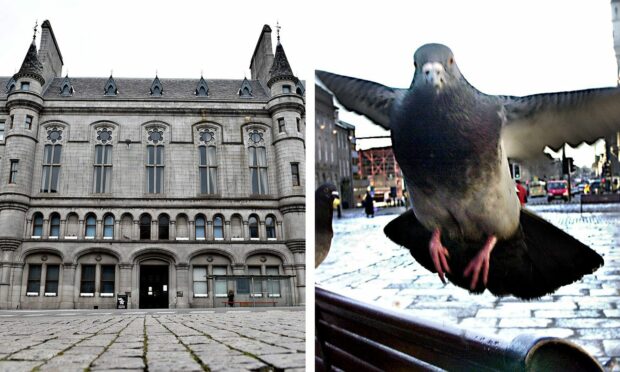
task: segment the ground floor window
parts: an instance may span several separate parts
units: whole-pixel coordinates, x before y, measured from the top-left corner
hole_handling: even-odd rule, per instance
[[[251,280],[252,284],[252,291],[251,293],[252,297],[262,297],[262,281],[260,277],[261,273],[261,269],[260,266],[248,266],[248,274],[252,276]]]
[[[267,292],[269,297],[281,297],[280,288],[280,279],[271,279],[267,278]],[[266,275],[270,276],[275,275],[279,275],[279,266],[266,266]]]
[[[85,296],[93,296],[95,292],[95,283],[96,265],[82,265],[80,287],[80,295]]]
[[[114,295],[115,279],[115,265],[101,265],[101,273],[100,290],[101,296],[110,296],[110,297]]]
[[[57,296],[58,291],[59,275],[59,265],[47,265],[46,271],[45,286],[45,293],[44,291],[45,296]]]
[[[40,283],[41,279],[42,265],[38,264],[30,264],[29,267],[28,277],[27,284],[27,296],[38,296],[40,291]]]
[[[207,273],[207,267],[203,266],[199,267],[193,267],[193,281],[194,297],[208,297]]]
[[[216,276],[215,283],[215,297],[227,297],[227,282],[226,278],[218,278],[217,276],[223,276],[227,275],[227,270],[226,266],[213,266],[213,275]]]

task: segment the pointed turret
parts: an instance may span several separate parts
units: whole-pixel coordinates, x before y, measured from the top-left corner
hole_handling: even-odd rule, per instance
[[[42,86],[45,82],[45,81],[42,75],[43,73],[43,66],[38,57],[36,43],[34,38],[28,50],[28,51],[19,71],[13,76],[13,79],[18,80],[21,78],[31,78],[37,80]]]
[[[274,82],[281,80],[288,80],[293,82],[297,85],[298,80],[293,74],[293,73],[283,48],[282,44],[278,41],[275,53],[273,64],[269,72],[270,78],[268,82],[268,87],[271,87]]]

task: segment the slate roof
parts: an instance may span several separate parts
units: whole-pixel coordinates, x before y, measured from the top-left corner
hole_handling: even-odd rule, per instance
[[[270,77],[268,84],[269,87],[273,82],[280,79],[288,79],[297,82],[297,80],[294,76],[291,68],[283,48],[281,44],[278,43],[275,54],[273,63],[269,71]]]
[[[163,88],[163,95],[159,97],[152,97],[149,92],[153,82],[153,78],[114,78],[119,94],[115,96],[104,96],[104,88],[109,77],[95,78],[70,77],[74,91],[73,96],[63,97],[60,92],[64,77],[54,79],[43,95],[44,99],[76,100],[85,99],[113,100],[138,99],[175,100],[173,99],[202,101],[215,100],[229,100],[254,102],[255,101],[266,101],[270,98],[267,90],[256,80],[249,80],[252,87],[252,98],[240,98],[238,93],[244,80],[224,79],[205,79],[209,87],[209,95],[205,97],[196,97],[195,91],[200,79],[171,79],[159,78]],[[7,93],[4,88],[10,77],[0,77],[0,99],[6,98]]]
[[[25,57],[20,69],[17,74],[13,75],[16,79],[21,76],[26,76],[34,78],[40,81],[41,85],[45,82],[42,77],[43,69],[43,64],[39,61],[35,42],[33,40]]]

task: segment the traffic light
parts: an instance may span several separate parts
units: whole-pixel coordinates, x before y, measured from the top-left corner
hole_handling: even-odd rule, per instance
[[[571,156],[570,158],[567,158],[568,162],[568,167],[571,173],[576,171],[576,167],[573,162],[574,162],[574,160]]]
[[[571,157],[563,157],[562,160],[562,174],[569,174],[575,171],[577,167],[573,164],[573,160],[575,160]]]

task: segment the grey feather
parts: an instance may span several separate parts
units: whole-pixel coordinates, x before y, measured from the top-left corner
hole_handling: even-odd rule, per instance
[[[346,109],[366,116],[374,122],[386,129],[389,129],[389,119],[390,113],[395,104],[408,90],[393,88],[369,81],[345,76],[338,75],[327,72],[317,70],[316,74],[329,90],[333,92],[339,101]]]

